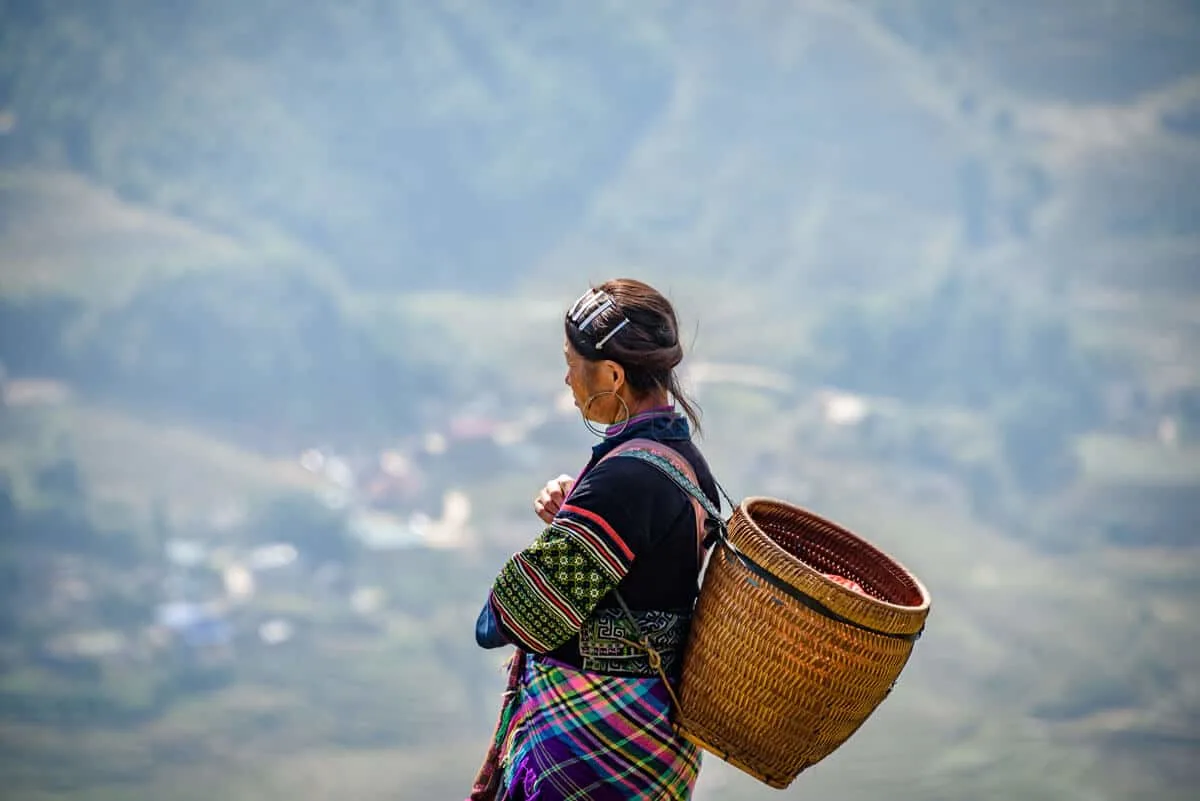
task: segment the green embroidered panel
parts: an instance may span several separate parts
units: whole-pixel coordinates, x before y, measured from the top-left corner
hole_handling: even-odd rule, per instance
[[[613,559],[612,554],[594,532],[576,520],[560,521],[550,525],[532,545],[509,560],[502,569],[492,590],[504,622],[513,632],[541,650],[550,650],[562,644],[575,634],[596,605],[623,578],[628,566]]]
[[[553,525],[522,555],[529,563],[550,579],[555,588],[565,596],[579,614],[579,618],[585,617],[602,597],[616,585],[624,572],[614,565],[606,563],[600,559],[594,548],[590,548],[581,536],[561,526]]]

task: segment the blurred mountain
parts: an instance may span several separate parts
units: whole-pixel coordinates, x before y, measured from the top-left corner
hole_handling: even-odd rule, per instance
[[[179,333],[152,320],[106,327],[104,316],[174,315],[167,298],[191,296],[207,284],[263,308],[317,294],[337,298],[338,311],[254,324],[223,307],[203,312],[231,341],[338,322],[357,296],[434,291],[557,296],[619,269],[664,282],[686,307],[702,308],[714,356],[745,355],[759,339],[792,341],[766,358],[781,367],[812,369],[807,330],[791,311],[827,312],[926,297],[952,273],[968,297],[1007,291],[1021,304],[1082,321],[1084,338],[1117,325],[1151,337],[1193,326],[1200,240],[1197,235],[1200,84],[1200,10],[1188,2],[1151,2],[1129,12],[1116,4],[868,3],[593,3],[586,10],[451,2],[308,4],[211,2],[207,4],[6,0],[0,11],[0,104],[6,124],[0,143],[0,273],[11,330],[0,358],[30,370],[55,373],[87,363],[97,384],[181,381],[128,355],[168,350],[156,361],[188,361]],[[371,344],[362,319],[349,319],[354,359],[376,362],[382,375],[411,373],[418,340],[449,339],[457,320],[407,334],[385,314],[386,343]],[[310,345],[290,335],[246,368],[305,363]],[[735,330],[748,302],[765,330]],[[83,353],[81,339],[126,356]],[[43,331],[33,349],[11,344]]]
[[[1113,3],[816,3],[596,3],[569,12],[557,6],[442,2],[308,4],[160,2],[151,9],[127,0],[69,3],[6,0],[0,64],[0,104],[13,121],[2,142],[5,165],[74,170],[125,202],[256,246],[279,237],[330,261],[353,286],[394,289],[504,287],[539,265],[557,273],[615,258],[763,283],[787,279],[812,292],[813,277],[861,288],[912,274],[914,267],[1012,243],[1063,255],[1054,246],[1169,239],[1194,233],[1197,134],[1200,10],[1184,0],[1141,3],[1135,12]],[[1181,254],[1156,270],[1176,279],[1192,254]]]

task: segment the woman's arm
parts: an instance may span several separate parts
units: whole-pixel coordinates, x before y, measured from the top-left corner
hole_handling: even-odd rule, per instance
[[[489,595],[489,604],[499,632],[527,651],[542,653],[554,650],[575,635],[596,606],[627,574],[638,552],[648,541],[655,502],[646,473],[655,468],[630,459],[614,459],[599,464],[584,477],[535,542],[509,559],[502,567]]]

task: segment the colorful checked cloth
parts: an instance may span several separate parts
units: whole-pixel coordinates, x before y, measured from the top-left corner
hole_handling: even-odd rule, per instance
[[[536,657],[527,662],[520,700],[501,749],[502,783],[498,801],[625,801],[635,799],[674,801],[690,798],[700,767],[700,750],[675,734],[669,718],[670,698],[661,679],[619,677],[583,672]]]

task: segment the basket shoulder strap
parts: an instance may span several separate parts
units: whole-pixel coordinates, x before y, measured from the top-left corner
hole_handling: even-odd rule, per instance
[[[655,440],[643,439],[633,439],[617,447],[600,460],[616,457],[635,458],[652,465],[668,476],[712,518],[717,521],[721,520],[720,512],[698,485],[695,472],[688,461],[676,450]]]
[[[702,559],[705,537],[704,532],[706,518],[721,522],[720,513],[698,486],[695,472],[688,461],[674,449],[657,441],[648,439],[632,439],[616,447],[599,461],[622,457],[639,459],[655,467],[668,476],[689,497],[695,513],[697,532],[697,556]],[[670,696],[673,709],[677,710],[681,707],[673,686],[663,667],[661,656],[651,643],[619,590],[614,588],[613,593],[628,621],[637,635],[639,642],[634,644],[645,650],[650,663],[663,682]]]

